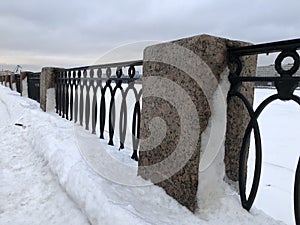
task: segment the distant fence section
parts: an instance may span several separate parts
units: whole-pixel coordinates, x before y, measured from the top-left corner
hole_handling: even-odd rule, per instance
[[[119,149],[124,149],[125,142],[132,144],[133,152],[131,158],[138,161],[138,152],[140,133],[141,102],[142,90],[140,76],[140,72],[144,61],[133,61],[127,62],[99,65],[58,70],[56,74],[56,112],[62,117],[79,123],[94,134],[98,133],[101,139],[105,139],[105,127],[108,131],[108,144],[113,146],[116,139],[119,143]],[[131,91],[134,97],[134,101],[127,97]],[[131,136],[127,131],[127,126],[131,126]],[[118,128],[119,137],[116,136],[116,124]],[[132,124],[128,123],[132,120]],[[130,138],[132,140],[125,140]]]
[[[0,80],[1,84],[5,86],[11,88],[9,89],[15,90],[19,92],[20,92],[20,89],[17,89],[18,85],[16,85],[17,77],[19,77],[19,74],[17,74],[6,72],[2,72],[0,75]]]
[[[1,84],[5,86],[22,94],[26,94],[24,92],[26,89],[28,97],[39,102],[40,102],[40,77],[41,73],[39,72],[35,73],[31,72],[21,72],[21,74],[8,73],[4,73],[0,74],[0,80]],[[22,82],[26,79],[27,79],[27,83]],[[27,88],[24,88],[23,85],[27,85]]]
[[[256,77],[266,77],[271,76],[276,77],[280,77],[280,74],[276,71],[275,67],[274,63],[273,65],[263,66],[261,66],[257,67]],[[255,81],[255,87],[262,88],[275,88],[275,82],[271,80],[266,80],[264,81]],[[285,64],[281,66],[284,70],[288,70],[294,65],[292,64]],[[300,77],[300,70],[299,70],[293,75],[296,76]],[[300,86],[300,82],[298,85],[298,89]]]
[[[40,77],[41,73],[39,72],[37,73],[29,73],[27,77],[28,96],[30,98],[37,101],[38,102],[40,102]]]

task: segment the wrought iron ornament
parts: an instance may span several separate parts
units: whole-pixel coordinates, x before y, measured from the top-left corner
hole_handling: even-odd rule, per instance
[[[57,71],[56,82],[56,113],[65,118],[72,121],[77,122],[88,130],[91,128],[91,133],[96,134],[96,125],[99,120],[99,128],[100,138],[104,140],[104,132],[106,120],[106,110],[108,106],[109,111],[108,120],[109,138],[108,145],[114,145],[116,113],[119,113],[119,128],[120,138],[119,149],[124,149],[128,119],[127,110],[127,98],[130,91],[134,92],[135,102],[132,118],[132,142],[133,152],[131,158],[137,161],[140,136],[140,129],[141,109],[140,105],[142,89],[138,90],[135,85],[140,84],[140,80],[137,76],[135,67],[143,65],[143,61],[132,61],[119,63],[98,65],[92,66],[67,69]],[[115,100],[117,91],[121,93],[122,98],[120,108],[120,112],[116,112],[116,104]],[[105,97],[107,93],[111,96],[109,104],[107,104]],[[99,109],[99,118],[97,118]],[[99,101],[100,107],[97,106]],[[115,70],[115,75],[112,74]],[[126,69],[128,70],[126,75]]]
[[[300,77],[294,75],[299,69],[299,55],[297,51],[300,47],[300,39],[296,39],[294,40],[284,41],[229,49],[228,52],[231,65],[235,68],[230,71],[229,79],[231,86],[228,97],[229,102],[231,98],[235,97],[239,98],[245,106],[250,116],[250,121],[245,131],[242,145],[240,153],[239,168],[239,188],[242,205],[246,210],[250,210],[255,199],[259,185],[261,172],[262,160],[262,152],[261,137],[258,123],[258,119],[263,110],[271,103],[276,100],[289,101],[294,101],[300,105],[300,97],[294,94],[294,93],[300,82]],[[240,76],[243,68],[241,57],[249,55],[266,54],[275,52],[280,52],[275,61],[275,69],[280,76],[254,77]],[[244,82],[258,82],[263,81],[274,82],[277,92],[277,93],[267,98],[254,110],[247,98],[239,91]],[[251,189],[248,198],[246,196],[246,182],[245,171],[247,164],[246,160],[247,156],[247,147],[250,141],[250,136],[252,129],[254,133],[255,145],[255,163],[254,176]],[[299,210],[300,200],[299,196],[300,186],[300,159],[296,171],[294,191],[294,206],[295,220],[297,225],[300,224],[300,214]],[[294,62],[292,67],[286,70],[283,67],[283,60],[288,57],[292,58]]]

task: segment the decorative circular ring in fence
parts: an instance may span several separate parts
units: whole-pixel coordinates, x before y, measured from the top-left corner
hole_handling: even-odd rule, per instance
[[[298,53],[295,51],[282,51],[278,56],[275,61],[275,68],[278,73],[282,76],[291,76],[295,73],[296,73],[299,68],[299,66],[300,62]],[[294,62],[292,67],[290,69],[286,70],[282,68],[282,63],[285,58],[286,58],[289,57],[293,58]]]
[[[90,77],[93,78],[94,78],[94,70],[92,68],[90,71]]]
[[[106,74],[107,78],[110,78],[112,73],[111,69],[109,66],[106,70]]]
[[[102,74],[102,69],[100,67],[97,71],[97,77],[100,78],[101,78]]]
[[[230,59],[230,63],[231,69],[230,67],[231,74],[234,74],[236,76],[240,76],[242,69],[243,66],[241,61],[239,57],[231,57]]]
[[[134,77],[136,73],[135,67],[134,66],[130,66],[128,70],[128,74],[130,78],[134,78]]]
[[[121,77],[123,74],[122,68],[120,67],[118,67],[116,71],[116,75],[118,78],[122,78]]]
[[[68,77],[70,80],[72,73],[71,75],[71,71],[68,71]]]
[[[83,73],[83,77],[86,78],[87,78],[87,70],[85,69]]]

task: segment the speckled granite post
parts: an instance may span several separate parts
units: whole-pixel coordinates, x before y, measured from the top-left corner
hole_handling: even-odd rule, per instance
[[[209,105],[213,94],[222,77],[229,75],[222,72],[228,67],[227,48],[231,46],[240,46],[249,44],[206,35],[202,35],[147,47],[144,52],[143,81],[143,90],[141,132],[142,139],[147,141],[141,141],[138,175],[150,180],[163,188],[167,193],[189,209],[194,212],[197,206],[196,198],[198,185],[198,173],[201,147],[201,134],[207,127],[211,114]],[[246,118],[244,108],[233,103],[229,105],[228,111],[227,136],[225,161],[228,178],[235,180],[238,169],[238,153],[241,142],[242,131],[245,127]],[[256,56],[242,59],[247,69],[243,74],[256,71]],[[178,147],[182,137],[182,133],[197,129],[198,124],[200,128],[198,134],[191,137],[185,138],[185,146]],[[172,92],[174,87],[189,96],[188,99],[174,93],[176,105],[167,100],[172,98]],[[175,156],[167,166],[159,165],[156,170],[151,167],[164,162],[171,156]],[[189,129],[185,130],[182,124],[183,120],[187,121],[192,120]],[[155,93],[166,92],[165,97],[150,97]],[[189,117],[195,108],[199,121]],[[148,82],[152,76],[162,79],[154,83]],[[185,105],[187,101],[191,101],[195,107],[189,105],[182,109],[180,104]],[[250,98],[253,97],[253,89],[248,87],[247,92]],[[201,84],[191,75],[192,73],[197,76],[201,76]],[[187,158],[186,165],[179,166],[183,158]],[[187,151],[191,145],[195,145],[193,153]],[[169,45],[173,45],[174,49],[170,51]],[[184,119],[179,115],[184,111]],[[161,139],[159,143],[154,144],[157,139]],[[196,67],[192,64],[200,62]],[[205,80],[201,74],[206,74]],[[175,171],[176,166],[180,167]],[[201,64],[201,60],[206,66]]]
[[[47,96],[47,90],[51,88],[55,88],[55,73],[58,69],[59,68],[46,67],[44,68],[42,68],[42,70],[40,80],[40,106],[44,112],[45,110],[46,112]]]

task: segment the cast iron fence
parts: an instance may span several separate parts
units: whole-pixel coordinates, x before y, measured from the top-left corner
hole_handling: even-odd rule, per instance
[[[25,73],[27,77],[27,85],[28,97],[39,102],[40,102],[40,77],[41,73],[39,72],[34,73],[30,72],[25,72]],[[7,74],[5,75],[0,75],[0,80],[1,84],[5,86],[10,88],[12,90],[16,91],[20,93],[22,92],[21,84],[22,80],[20,74]]]
[[[258,118],[264,109],[272,102],[276,100],[289,101],[294,101],[300,105],[300,97],[295,95],[294,92],[300,82],[300,77],[295,75],[299,68],[299,55],[297,51],[300,47],[300,39],[296,39],[294,40],[284,41],[229,49],[228,53],[232,64],[234,68],[230,72],[229,79],[231,83],[231,88],[228,97],[228,101],[233,97],[238,97],[244,104],[250,116],[250,121],[246,129],[240,153],[239,168],[239,187],[242,206],[249,211],[252,206],[256,196],[259,184],[262,164],[262,149]],[[246,76],[240,76],[243,68],[241,57],[251,55],[266,54],[275,52],[279,52],[274,65],[279,76],[258,77]],[[267,98],[254,110],[247,98],[241,93],[240,89],[244,82],[274,82],[277,92],[277,93]],[[246,196],[246,175],[245,171],[247,163],[246,161],[248,154],[247,149],[249,145],[250,135],[252,130],[254,131],[255,145],[255,163],[254,176],[251,189],[248,198]],[[300,158],[299,156],[296,172],[294,190],[294,211],[296,224],[300,224],[300,214],[299,210],[300,200]],[[284,69],[282,63],[287,57],[292,58],[294,62],[290,69]]]
[[[108,121],[109,145],[114,145],[116,117],[116,114],[119,113],[119,149],[124,149],[128,119],[127,105],[128,95],[131,90],[134,94],[135,102],[133,103],[134,107],[132,114],[132,133],[131,137],[133,152],[131,158],[137,161],[140,135],[141,99],[142,91],[140,78],[136,68],[143,66],[143,61],[133,61],[127,62],[98,65],[58,70],[56,76],[56,113],[65,118],[72,121],[77,122],[87,130],[91,129],[92,134],[96,134],[97,123],[98,123],[100,138],[104,140],[105,136],[106,112],[107,106],[109,110],[108,115]],[[116,102],[117,92],[121,95],[121,102]],[[119,104],[120,111],[116,113],[116,105]],[[107,92],[110,97],[109,104],[107,104]],[[140,85],[140,89],[136,86]]]
[[[28,97],[30,98],[37,101],[38,102],[40,102],[40,78],[41,72],[38,72],[34,73],[27,73],[27,79]]]
[[[21,78],[20,74],[15,74],[15,79],[16,87],[16,91],[19,93],[21,93],[21,86],[20,81],[21,83]]]

